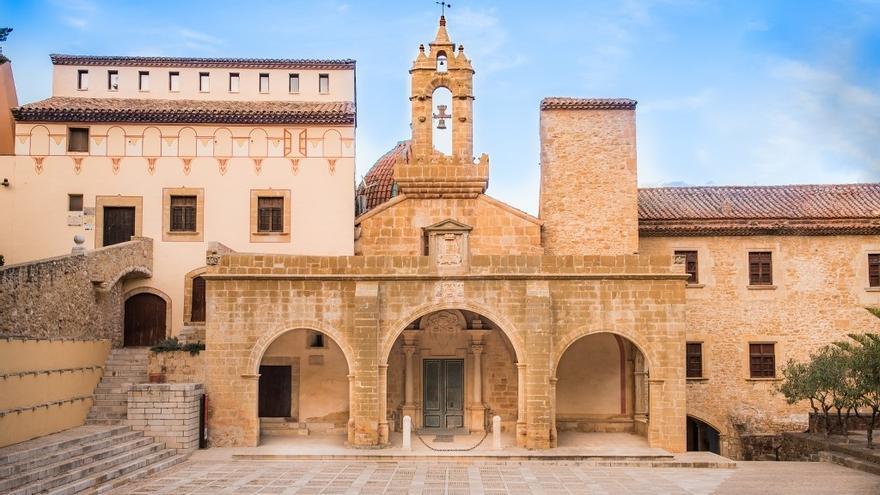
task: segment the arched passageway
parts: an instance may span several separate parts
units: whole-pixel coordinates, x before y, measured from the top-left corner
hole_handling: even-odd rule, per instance
[[[394,343],[388,356],[387,381],[387,414],[391,430],[400,431],[403,416],[411,416],[415,429],[423,434],[454,435],[481,434],[491,428],[491,417],[501,416],[503,432],[514,432],[520,415],[518,369],[515,349],[505,333],[495,322],[473,311],[454,309],[444,309],[421,316],[409,324]]]
[[[687,451],[707,451],[720,455],[720,435],[719,431],[710,425],[698,419],[691,416],[687,416]]]
[[[318,434],[346,436],[349,415],[349,370],[346,357],[338,344],[325,333],[309,329],[294,329],[281,334],[267,347],[260,361],[257,404],[261,436],[281,436],[300,437]]]
[[[565,349],[557,365],[555,375],[555,397],[552,410],[555,420],[555,427],[551,432],[551,439],[554,444],[569,432],[592,433],[623,433],[647,436],[649,403],[647,380],[648,372],[646,360],[640,349],[631,340],[616,334],[604,332],[587,335],[576,340]]]

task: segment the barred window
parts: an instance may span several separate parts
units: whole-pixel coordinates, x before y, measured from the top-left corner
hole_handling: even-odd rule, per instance
[[[196,222],[197,200],[196,196],[171,196],[170,205],[170,212],[171,216],[170,229],[173,232],[196,232]]]
[[[869,277],[869,287],[880,287],[880,254],[868,254],[868,261],[869,265],[868,269]]]
[[[681,256],[685,259],[686,273],[690,276],[687,280],[688,284],[698,284],[698,264],[697,251],[675,251],[675,257]]]
[[[68,152],[89,152],[89,128],[78,128],[72,127],[68,129]]]
[[[773,378],[776,376],[775,369],[775,344],[771,343],[749,343],[749,354],[750,376],[753,378]]]
[[[698,342],[688,342],[686,345],[686,378],[700,378],[703,376],[702,365],[702,343]]]
[[[772,260],[770,252],[749,252],[749,281],[750,285],[772,285]]]
[[[258,232],[283,232],[283,215],[284,197],[258,197]]]

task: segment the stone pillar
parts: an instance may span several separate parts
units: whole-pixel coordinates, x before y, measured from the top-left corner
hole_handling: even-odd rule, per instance
[[[413,365],[412,361],[416,348],[414,345],[404,345],[403,348],[405,355],[405,395],[404,406],[413,406]]]
[[[551,410],[550,380],[551,376],[550,363],[552,338],[549,283],[545,281],[528,281],[526,290],[525,312],[528,316],[527,323],[522,330],[525,336],[525,347],[528,351],[527,361],[526,386],[527,431],[526,447],[530,449],[546,449],[550,447]]]
[[[179,453],[196,450],[199,446],[200,401],[205,389],[201,383],[187,383],[161,384],[145,383],[131,385],[128,391],[127,404],[127,424],[135,431],[142,431],[144,435],[164,444],[165,448],[174,449]]]
[[[558,443],[558,435],[556,423],[556,385],[559,379],[555,376],[550,378],[550,416],[551,420],[550,439],[550,448],[556,448]]]
[[[527,365],[523,363],[516,363],[517,371],[517,381],[518,387],[517,398],[518,406],[516,428],[517,447],[526,447],[527,427],[526,404],[526,377]]]
[[[388,363],[381,363],[379,367],[378,377],[379,403],[378,441],[380,446],[388,444],[390,431],[387,416],[387,377]]]
[[[475,344],[470,347],[473,354],[473,390],[472,399],[475,404],[482,404],[482,383],[481,360],[481,354],[485,347],[481,344]]]
[[[379,299],[378,283],[374,282],[357,282],[355,287],[354,304],[354,313],[350,332],[352,348],[357,349],[353,361],[354,382],[351,399],[354,434],[351,445],[355,447],[372,447],[380,445],[380,421],[385,422],[384,412],[385,380],[384,375],[380,378],[378,329]]]
[[[484,349],[483,344],[472,344],[471,349],[473,356],[472,393],[471,402],[468,408],[470,416],[470,432],[481,432],[486,430],[486,408],[482,398],[482,374],[481,355]]]
[[[415,375],[417,367],[417,337],[420,330],[404,330],[403,335],[404,342],[403,349],[405,356],[405,390],[404,403],[401,407],[401,417],[406,416],[410,416],[413,421],[414,427],[421,423],[415,420],[420,417],[415,396]]]
[[[349,446],[353,446],[355,442],[355,427],[354,414],[355,406],[354,408],[355,386],[355,374],[348,374],[347,376],[349,383],[349,419],[347,425],[347,442]]]

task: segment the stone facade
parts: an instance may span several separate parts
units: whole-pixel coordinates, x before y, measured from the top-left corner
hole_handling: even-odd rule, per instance
[[[145,436],[151,437],[164,444],[166,448],[175,449],[179,452],[196,450],[199,446],[200,401],[205,392],[202,383],[187,383],[167,384],[131,384],[128,393],[128,416],[127,423],[134,431],[143,431]]]
[[[95,250],[79,255],[69,255],[33,262],[0,267],[0,336],[13,337],[91,340],[106,339],[120,347],[122,336],[122,284],[127,279],[151,277],[153,262],[153,244],[151,239],[139,239]]]
[[[204,360],[202,354],[191,355],[188,351],[174,351],[158,353],[152,352],[149,355],[148,371],[150,374],[159,373],[164,374],[166,383],[204,383],[205,379],[204,364]]]

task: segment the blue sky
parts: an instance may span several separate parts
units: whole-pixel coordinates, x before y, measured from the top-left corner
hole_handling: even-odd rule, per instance
[[[624,1],[453,1],[447,23],[453,42],[463,44],[475,68],[475,154],[489,153],[492,169],[489,194],[535,214],[537,210],[539,168],[538,105],[544,96],[627,97],[638,99],[639,179],[641,185],[769,184],[880,181],[880,0],[722,1],[676,0]],[[439,14],[433,0],[240,2],[48,0],[0,2],[0,24],[15,28],[3,51],[12,59],[21,103],[51,95],[49,53],[237,57],[352,58],[358,60],[358,175],[364,174],[374,160],[409,134],[408,69],[420,43],[433,39]]]

